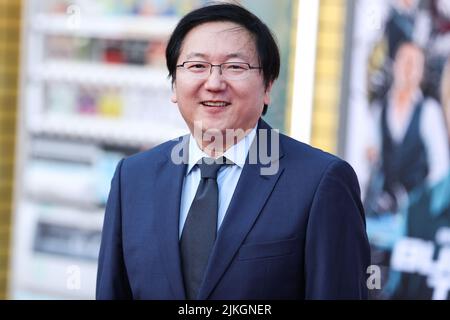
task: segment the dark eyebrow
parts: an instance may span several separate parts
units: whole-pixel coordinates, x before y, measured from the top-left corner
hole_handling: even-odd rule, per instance
[[[230,59],[231,58],[239,58],[244,60],[248,60],[250,58],[244,54],[240,53],[232,53],[225,56],[226,60]],[[186,58],[188,60],[192,58],[196,57],[204,59],[207,59],[207,55],[200,53],[199,53],[194,52],[187,55]]]

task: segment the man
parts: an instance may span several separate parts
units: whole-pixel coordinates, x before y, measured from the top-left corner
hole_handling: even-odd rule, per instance
[[[450,234],[450,173],[448,165],[445,176],[431,185],[424,185],[412,192],[404,213],[405,217],[404,237],[398,240],[391,255],[391,270],[388,283],[383,291],[384,297],[392,299],[432,299],[437,300],[450,299],[449,264],[447,259],[449,252],[448,241]],[[440,88],[441,94],[440,99],[444,113],[440,113],[444,118],[447,125],[446,132],[447,137],[444,141],[448,144],[450,133],[450,56],[443,70]],[[435,121],[433,127],[439,122]]]
[[[421,48],[410,42],[405,42],[400,45],[395,57],[393,68],[393,85],[388,93],[377,106],[376,123],[378,127],[375,136],[376,144],[372,148],[378,156],[380,164],[380,174],[383,180],[382,190],[375,190],[369,196],[370,201],[367,201],[366,211],[369,217],[373,214],[397,214],[402,208],[411,192],[425,184],[432,185],[443,178],[447,173],[449,161],[447,134],[441,108],[435,100],[424,96],[420,86],[423,76],[425,56]]]
[[[280,60],[277,46],[268,28],[255,16],[240,6],[228,4],[218,4],[195,10],[183,18],[173,32],[166,51],[167,65],[173,80],[173,98],[192,134],[177,141],[172,141],[121,161],[114,176],[106,211],[99,262],[97,285],[97,299],[306,299],[365,298],[367,294],[365,275],[369,260],[369,248],[365,231],[364,213],[360,202],[358,182],[352,168],[342,160],[272,131],[260,117],[270,101],[270,91],[279,71]]]

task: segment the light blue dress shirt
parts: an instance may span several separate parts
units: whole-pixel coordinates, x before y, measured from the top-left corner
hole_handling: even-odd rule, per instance
[[[217,179],[219,192],[218,215],[217,229],[219,229],[224,218],[245,163],[250,146],[254,139],[256,134],[256,126],[245,137],[236,144],[229,148],[223,155],[235,164],[224,166],[219,170]],[[179,238],[181,238],[182,231],[191,205],[195,196],[199,184],[201,179],[200,169],[195,165],[202,157],[210,157],[200,149],[192,135],[189,137],[189,155],[187,171],[184,179],[183,184],[180,208],[179,231]]]

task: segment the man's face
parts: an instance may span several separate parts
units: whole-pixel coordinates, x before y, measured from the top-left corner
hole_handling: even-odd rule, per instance
[[[173,92],[172,101],[178,104],[179,109],[191,132],[194,132],[194,125],[201,126],[203,133],[207,130],[224,134],[226,129],[241,129],[245,130],[253,128],[261,115],[264,104],[269,104],[270,100],[269,94],[271,86],[266,90],[262,73],[260,69],[252,69],[248,71],[248,77],[241,80],[227,80],[221,75],[219,67],[213,67],[210,75],[204,79],[198,79],[183,68],[177,68]],[[177,63],[179,65],[186,61],[202,61],[217,64],[228,62],[243,62],[248,63],[252,66],[260,66],[254,40],[246,29],[234,23],[228,22],[210,22],[195,27],[185,37]]]
[[[406,89],[414,89],[419,87],[422,79],[424,67],[424,56],[421,50],[414,46],[409,44],[405,44],[399,48],[395,61],[394,66],[394,78],[395,84],[397,88]]]

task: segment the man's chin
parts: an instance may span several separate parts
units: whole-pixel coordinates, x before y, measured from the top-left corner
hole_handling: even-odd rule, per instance
[[[199,131],[203,134],[210,134],[214,135],[219,134],[225,134],[227,127],[227,125],[223,123],[218,123],[207,121],[197,121],[194,123],[194,127],[195,131]]]
[[[226,133],[226,128],[214,126],[210,127],[208,127],[203,129],[202,131],[204,135],[208,135],[208,134],[212,135],[216,135],[218,134],[222,135]]]

